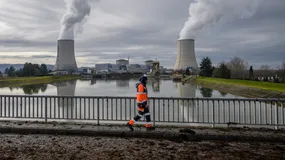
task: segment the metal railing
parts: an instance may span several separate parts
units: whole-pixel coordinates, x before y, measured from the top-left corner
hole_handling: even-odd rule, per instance
[[[168,124],[188,124],[201,125],[205,124],[214,126],[217,125],[227,125],[231,124],[263,126],[274,126],[276,129],[281,126],[285,126],[285,108],[284,110],[285,99],[236,99],[214,98],[176,98],[150,97],[149,101],[151,117],[153,123]],[[0,95],[0,120],[25,120],[30,119],[34,120],[55,121],[90,121],[97,124],[104,123],[125,123],[137,113],[136,97],[94,97],[72,96],[32,96],[22,95]]]

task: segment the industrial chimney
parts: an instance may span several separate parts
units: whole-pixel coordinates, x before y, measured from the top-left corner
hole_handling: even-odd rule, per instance
[[[63,40],[58,40],[57,49],[57,57],[55,67],[55,71],[77,71],[77,64],[75,59],[74,44],[74,40],[69,40],[61,39]]]
[[[183,70],[187,68],[187,67],[191,67],[195,69],[199,67],[198,66],[196,59],[195,52],[195,48],[194,39],[181,39],[183,40],[178,40],[177,46],[178,48],[178,52],[176,60],[176,63],[174,67],[174,70]]]

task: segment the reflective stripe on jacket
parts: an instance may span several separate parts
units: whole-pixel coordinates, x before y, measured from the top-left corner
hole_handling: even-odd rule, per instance
[[[137,103],[142,103],[147,101],[148,100],[147,93],[147,88],[141,83],[140,83],[137,88],[137,96],[136,94],[137,98]]]

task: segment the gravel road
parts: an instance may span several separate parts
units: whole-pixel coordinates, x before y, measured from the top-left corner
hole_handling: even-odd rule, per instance
[[[271,143],[247,143],[225,142],[189,142],[177,143],[165,140],[155,140],[131,138],[116,138],[94,137],[72,136],[33,135],[0,134],[0,160],[24,159],[27,160],[33,159],[38,160],[42,159],[49,160],[61,159],[68,160],[77,160],[82,159],[86,160],[97,159],[122,159],[126,160],[131,159],[164,159],[213,159],[285,159],[285,144]]]

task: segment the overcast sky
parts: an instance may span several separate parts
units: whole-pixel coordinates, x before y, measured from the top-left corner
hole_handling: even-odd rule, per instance
[[[93,8],[87,23],[84,26],[83,32],[75,37],[76,59],[79,67],[86,66],[94,67],[95,63],[101,63],[106,62],[115,63],[115,59],[130,57],[131,63],[143,63],[148,59],[157,59],[161,61],[161,65],[169,68],[173,68],[175,62],[177,51],[176,43],[181,29],[188,18],[189,14],[188,10],[191,0],[102,0]],[[246,60],[251,65],[258,67],[263,64],[268,64],[272,67],[279,65],[285,58],[285,0],[264,0],[253,17],[241,20],[223,21],[217,24],[206,27],[195,37],[197,62],[200,63],[202,57],[209,56],[212,60],[214,64],[223,61],[227,61],[234,56],[238,56]],[[34,63],[41,63],[54,64],[56,59],[56,45],[60,29],[60,21],[66,10],[64,0],[0,0],[0,63],[23,63],[27,61]]]

